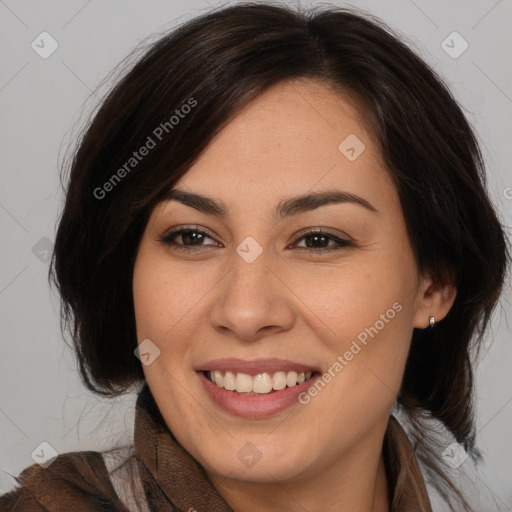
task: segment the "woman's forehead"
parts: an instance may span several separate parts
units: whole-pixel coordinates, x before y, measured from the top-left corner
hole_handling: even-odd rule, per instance
[[[249,104],[211,141],[201,156],[176,184],[206,191],[214,190],[220,193],[224,190],[247,188],[247,193],[257,188],[260,193],[272,194],[272,190],[279,190],[282,195],[292,195],[300,192],[320,188],[341,188],[354,194],[391,184],[388,174],[383,168],[379,149],[360,122],[359,110],[348,100],[342,98],[324,86],[314,83],[287,84],[283,83],[267,91]]]

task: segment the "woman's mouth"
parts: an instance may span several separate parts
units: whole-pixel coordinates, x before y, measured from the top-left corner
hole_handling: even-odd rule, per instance
[[[196,371],[209,398],[221,409],[233,415],[250,418],[265,417],[278,413],[295,404],[303,407],[298,398],[300,394],[304,392],[321,376],[321,372],[316,368],[278,359],[263,359],[248,361],[237,359],[219,359],[206,364]]]

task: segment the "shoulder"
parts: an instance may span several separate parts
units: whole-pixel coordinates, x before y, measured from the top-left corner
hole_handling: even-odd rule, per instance
[[[58,456],[46,467],[35,464],[25,469],[17,478],[18,487],[0,497],[0,511],[5,512],[17,511],[24,512],[51,512],[75,510],[86,511],[116,511],[121,512],[126,510],[119,500],[110,480],[108,471],[101,453],[90,451],[66,453]]]

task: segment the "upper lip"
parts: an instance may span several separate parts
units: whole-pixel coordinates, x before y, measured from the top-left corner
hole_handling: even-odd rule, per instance
[[[288,360],[273,358],[262,358],[250,360],[246,360],[235,358],[222,358],[209,361],[196,368],[196,371],[210,371],[217,370],[236,373],[242,373],[250,375],[255,375],[263,373],[274,373],[280,371],[288,372],[293,371],[298,373],[305,372],[319,372],[320,370],[316,367],[311,366]]]

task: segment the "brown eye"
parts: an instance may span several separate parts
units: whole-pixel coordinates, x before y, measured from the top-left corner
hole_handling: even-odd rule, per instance
[[[340,238],[332,234],[320,230],[318,231],[311,231],[302,235],[301,237],[296,240],[295,245],[297,241],[304,240],[306,245],[301,247],[309,252],[314,252],[318,253],[327,252],[335,250],[339,250],[346,247],[352,247],[353,243],[345,239]],[[329,242],[334,242],[334,244],[329,246]]]
[[[213,245],[203,243],[205,239],[214,239],[207,233],[195,228],[182,228],[174,230],[160,238],[159,241],[164,244],[170,246],[174,249],[188,251],[192,251]]]

